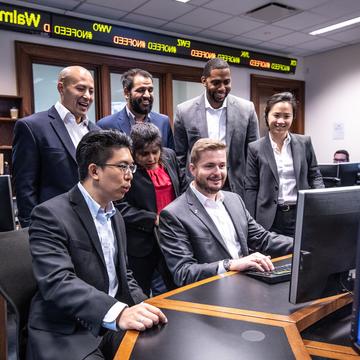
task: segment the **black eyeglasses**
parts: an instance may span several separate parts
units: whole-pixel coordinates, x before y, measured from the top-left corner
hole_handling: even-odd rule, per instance
[[[116,167],[122,171],[123,173],[132,172],[130,173],[135,173],[137,169],[137,165],[135,164],[110,164],[107,163],[103,164],[98,164],[98,166],[111,166]]]

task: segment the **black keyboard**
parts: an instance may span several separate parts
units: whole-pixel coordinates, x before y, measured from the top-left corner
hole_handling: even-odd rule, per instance
[[[254,278],[258,279],[267,283],[273,284],[281,282],[289,281],[291,277],[291,264],[286,264],[284,265],[276,266],[273,271],[263,272],[256,270],[250,270],[245,272],[245,274]]]

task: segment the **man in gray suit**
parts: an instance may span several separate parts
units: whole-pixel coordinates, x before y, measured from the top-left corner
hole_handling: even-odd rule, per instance
[[[201,80],[205,88],[205,93],[177,106],[174,125],[174,136],[175,148],[181,168],[188,171],[189,156],[194,143],[200,138],[213,138],[224,142],[227,146],[228,172],[228,180],[224,187],[242,196],[244,192],[244,178],[248,143],[259,138],[258,121],[253,103],[229,94],[231,90],[231,77],[229,65],[222,59],[216,58],[208,61],[204,68]]]
[[[160,214],[160,244],[168,266],[173,276],[175,283],[180,286],[231,270],[242,271],[251,268],[256,268],[261,271],[273,270],[273,266],[269,256],[277,256],[289,253],[292,249],[292,238],[268,232],[253,219],[246,209],[241,197],[237,194],[221,190],[225,182],[227,174],[226,147],[222,142],[212,139],[203,138],[197,141],[192,148],[191,155],[190,171],[194,179],[185,193],[179,197],[164,209]],[[249,248],[256,252],[249,255]],[[265,256],[258,251],[264,252]]]

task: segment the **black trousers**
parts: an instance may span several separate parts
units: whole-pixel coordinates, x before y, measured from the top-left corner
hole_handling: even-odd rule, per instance
[[[128,263],[129,267],[133,272],[134,277],[137,282],[147,296],[150,296],[151,284],[156,269],[164,281],[167,290],[175,289],[175,286],[172,280],[172,277],[168,269],[163,255],[158,245],[156,243],[152,250],[148,255],[141,257],[136,257],[128,254]]]
[[[295,233],[296,217],[296,206],[292,206],[288,211],[284,211],[282,210],[278,207],[274,221],[272,226],[270,229],[270,231],[280,234],[292,237],[294,237]]]
[[[121,331],[117,332],[109,330],[105,333],[99,346],[95,351],[88,355],[82,360],[113,360],[123,337],[125,335],[125,331]]]

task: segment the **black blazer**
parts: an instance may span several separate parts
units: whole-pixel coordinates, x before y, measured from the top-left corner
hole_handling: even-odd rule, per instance
[[[53,197],[70,190],[79,180],[75,155],[76,151],[69,134],[54,105],[47,111],[36,113],[30,116],[17,121],[14,128],[13,153],[13,172],[20,223],[24,227],[29,225],[31,211],[37,205]],[[89,122],[89,130],[99,129],[97,126]]]
[[[156,241],[154,234],[155,221],[157,214],[157,210],[155,189],[150,177],[145,169],[138,167],[131,184],[131,188],[122,201],[116,205],[123,217],[125,222],[128,241],[127,249],[129,255],[140,257],[148,255],[151,252]],[[185,177],[180,171],[174,150],[163,148],[161,157],[161,161],[171,179],[176,198],[184,191],[187,185]]]
[[[245,182],[245,203],[247,208],[250,213],[256,220],[260,224],[266,229],[270,229],[274,221],[276,213],[279,188],[279,181],[276,162],[268,133],[266,136],[250,144],[249,143]],[[291,140],[290,144],[293,158],[294,171],[296,179],[297,190],[316,188],[323,188],[324,186],[321,174],[319,170],[310,137],[296,134],[290,134]]]
[[[104,258],[95,225],[87,205],[79,189],[76,186],[68,192],[36,206],[32,214],[29,232],[34,274],[39,289],[32,301],[29,318],[28,359],[43,360],[82,359],[98,347],[103,332],[102,321],[104,316],[116,301],[113,297],[108,295],[109,282]],[[117,243],[117,274],[119,282],[119,288],[116,299],[130,305],[143,301],[146,297],[135,281],[130,270],[127,271],[125,227],[121,216],[118,212],[112,219],[113,228]]]

